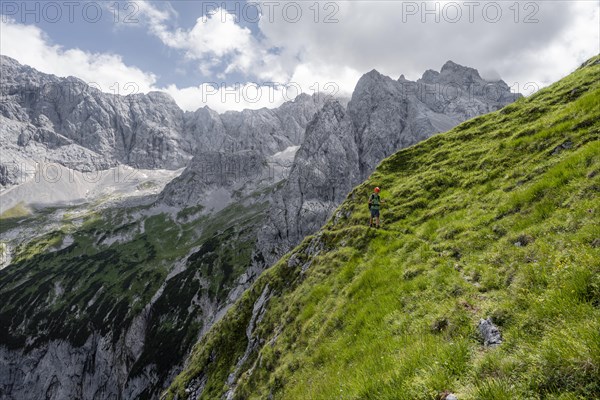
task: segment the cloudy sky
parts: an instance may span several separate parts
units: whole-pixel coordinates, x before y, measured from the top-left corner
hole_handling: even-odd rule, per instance
[[[1,2],[0,52],[44,72],[64,76],[76,76],[106,92],[124,94],[157,90],[169,92],[183,109],[193,110],[206,104],[219,111],[247,108],[273,107],[303,91],[307,93],[321,92],[349,96],[361,75],[373,68],[396,79],[402,74],[415,81],[427,69],[439,70],[446,60],[476,68],[488,79],[502,78],[516,90],[527,94],[556,80],[572,71],[584,60],[600,52],[600,4],[598,0],[574,1],[381,1],[175,1],[6,1]]]

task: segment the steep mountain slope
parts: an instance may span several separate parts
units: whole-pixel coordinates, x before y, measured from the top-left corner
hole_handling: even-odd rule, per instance
[[[153,205],[152,198],[136,203],[114,204],[108,209],[92,209],[85,205],[39,211],[23,218],[0,220],[2,237],[11,245],[10,265],[0,271],[0,390],[2,398],[15,399],[37,398],[66,399],[154,398],[174,376],[193,343],[255,278],[253,245],[266,205],[269,189],[235,201],[231,205],[209,215],[202,214],[202,207],[179,209]],[[21,237],[30,235],[37,238],[21,241]]]
[[[325,226],[264,273],[198,344],[184,369],[166,394],[165,398],[238,399],[421,399],[444,398],[452,391],[461,399],[495,399],[540,398],[553,399],[596,398],[600,390],[600,211],[600,57],[593,58],[568,77],[526,99],[522,99],[494,113],[472,119],[447,132],[399,152],[382,162],[366,182],[354,189]],[[368,229],[366,199],[374,185],[382,186],[384,230]],[[489,320],[498,326],[502,343],[493,346],[481,337],[478,328],[489,327]]]
[[[512,93],[506,83],[500,80],[493,82],[482,80],[477,70],[449,61],[442,66],[440,72],[429,70],[416,83],[402,78],[394,80],[373,70],[361,77],[346,108],[334,100],[320,112],[307,128],[306,137],[299,150],[285,188],[275,195],[273,210],[259,238],[267,261],[272,263],[296,245],[307,235],[313,233],[323,225],[351,189],[368,177],[381,160],[398,150],[410,146],[439,132],[445,131],[470,118],[496,110],[516,100],[521,95]]]

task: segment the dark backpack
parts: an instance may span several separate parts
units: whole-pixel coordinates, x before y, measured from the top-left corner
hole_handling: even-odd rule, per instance
[[[371,194],[368,205],[369,206],[369,210],[371,210],[373,204],[370,203],[374,202],[376,200],[377,200],[377,204],[379,207],[380,203],[380,199],[379,195],[377,195],[373,193],[374,194]]]

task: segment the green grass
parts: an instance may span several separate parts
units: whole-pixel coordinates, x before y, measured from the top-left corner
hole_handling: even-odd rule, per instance
[[[262,275],[220,322],[198,343],[183,372],[175,380],[164,397],[187,398],[187,388],[200,378],[206,381],[201,399],[222,398],[229,375],[235,373],[235,399],[435,399],[444,392],[455,392],[460,399],[595,399],[600,391],[600,118],[600,57],[596,57],[572,75],[526,99],[522,99],[497,112],[479,117],[387,158],[365,183],[355,189],[337,211],[343,217],[330,220],[318,234],[307,238],[295,250]],[[266,290],[272,295],[252,334],[257,345],[241,368],[236,367],[248,344],[246,332],[257,298]],[[382,186],[384,230],[367,229],[368,218],[365,202],[373,186]],[[489,317],[500,327],[504,341],[498,348],[484,348],[477,334],[478,319]]]
[[[2,220],[17,219],[22,218],[27,216],[31,214],[31,209],[30,211],[22,201],[16,205],[0,214],[0,221],[5,222]]]

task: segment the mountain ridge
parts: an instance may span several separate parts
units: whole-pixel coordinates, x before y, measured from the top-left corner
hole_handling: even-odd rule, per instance
[[[28,175],[23,171],[32,170],[35,163],[56,163],[81,171],[104,170],[120,164],[149,169],[178,169],[186,165],[198,149],[209,151],[252,148],[267,156],[300,143],[307,123],[321,106],[324,96],[298,96],[298,101],[289,101],[276,108],[225,112],[220,114],[205,106],[193,112],[184,112],[167,93],[154,91],[147,94],[117,95],[104,93],[76,78],[61,78],[37,71],[5,56],[0,56],[0,68],[2,69],[0,115],[2,119],[2,135],[3,167],[0,171],[0,183],[5,187],[18,183],[18,175]]]

